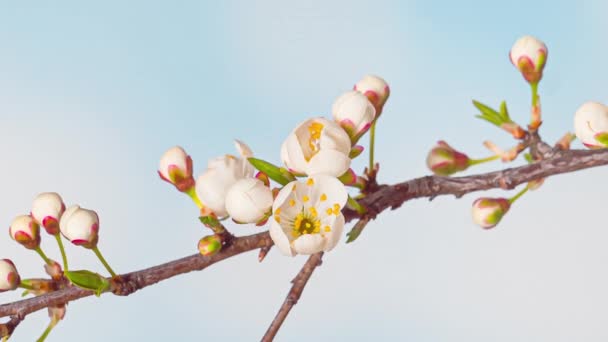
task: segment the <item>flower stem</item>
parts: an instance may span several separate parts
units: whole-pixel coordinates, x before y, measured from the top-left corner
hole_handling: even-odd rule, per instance
[[[65,251],[64,246],[61,239],[59,232],[58,234],[55,234],[55,237],[59,247],[62,258],[63,264],[63,268],[64,272],[68,271],[68,264],[67,257]]]
[[[369,149],[370,147],[369,162],[369,172],[371,172],[374,168],[374,159],[375,139],[375,135],[376,121],[375,119],[371,126],[370,131],[370,142]]]
[[[26,282],[22,281],[20,282],[19,287],[28,290],[36,290],[36,288],[30,284],[29,285],[29,281],[26,280]]]
[[[512,204],[518,199],[526,193],[529,189],[529,188],[527,185],[524,189],[519,192],[513,197],[508,200],[510,204]]]
[[[51,319],[51,321],[43,333],[39,338],[37,341],[38,342],[43,342],[48,336],[51,331],[55,326],[57,323],[57,321],[53,319]]]
[[[52,262],[46,255],[39,246],[34,249],[42,258],[47,265],[52,266],[53,264]]]
[[[469,159],[468,164],[470,166],[471,166],[484,163],[487,162],[489,162],[500,158],[499,154],[485,158],[479,159]]]
[[[367,212],[367,209],[356,200],[354,199],[349,195],[348,198],[347,202],[349,206],[353,208],[358,214],[363,215]]]
[[[116,277],[116,274],[109,265],[97,247],[96,246],[92,248],[92,249],[95,254],[113,278]]]
[[[193,187],[185,191],[185,192],[193,201],[197,206],[200,209],[204,208],[203,207],[203,205],[195,191],[195,187]]]
[[[532,107],[536,107],[538,102],[538,82],[534,83],[530,83],[532,95]]]

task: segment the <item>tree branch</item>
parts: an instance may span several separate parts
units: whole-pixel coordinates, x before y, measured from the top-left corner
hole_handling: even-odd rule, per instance
[[[292,281],[293,285],[290,290],[286,298],[273,321],[271,323],[268,329],[262,339],[262,342],[268,342],[273,340],[293,306],[297,303],[302,294],[305,287],[312,274],[317,267],[321,265],[322,261],[323,252],[319,252],[311,255],[300,271]]]
[[[395,209],[410,199],[427,197],[432,199],[437,196],[450,194],[459,197],[471,192],[496,188],[511,189],[520,184],[536,179],[608,164],[608,149],[559,151],[545,160],[524,166],[488,173],[463,177],[449,177],[427,176],[392,185],[380,185],[360,201],[369,210],[365,215],[372,218],[388,208]],[[146,269],[122,275],[121,280],[113,282],[112,291],[118,295],[128,295],[138,290],[174,276],[193,271],[201,270],[215,263],[238,254],[253,250],[271,246],[273,243],[267,232],[235,238],[232,243],[213,256],[205,257],[197,254]],[[51,306],[58,305],[93,295],[92,291],[84,290],[73,286],[68,288],[52,292],[36,297],[0,305],[0,317],[12,316],[23,317],[32,312]],[[355,211],[344,208],[343,212],[347,222],[360,217]]]

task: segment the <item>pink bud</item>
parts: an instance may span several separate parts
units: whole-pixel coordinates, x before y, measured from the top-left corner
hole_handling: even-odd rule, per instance
[[[9,233],[12,239],[23,245],[25,247],[29,249],[35,249],[39,247],[40,241],[39,225],[36,222],[31,216],[27,215],[20,215],[15,218],[11,224],[9,228]]]
[[[174,185],[179,191],[184,192],[193,188],[195,184],[192,174],[193,167],[191,158],[182,147],[176,146],[166,151],[162,156],[160,160],[158,173],[161,178],[162,179]]]
[[[221,250],[222,246],[222,240],[221,236],[216,234],[207,236],[201,238],[198,244],[198,248],[201,255],[206,256],[211,256],[215,254]]]
[[[508,199],[502,198],[479,198],[473,203],[472,210],[473,221],[484,229],[489,229],[495,227],[499,223],[502,218],[508,211],[510,207],[510,203]]]
[[[366,75],[358,82],[354,85],[354,90],[358,91],[367,96],[369,100],[374,106],[376,110],[377,115],[380,115],[382,109],[388,98],[390,94],[390,89],[386,81],[378,76],[370,75]]]
[[[469,160],[468,156],[454,149],[444,141],[439,141],[435,147],[428,154],[426,162],[428,167],[434,174],[442,176],[448,176],[457,172],[466,170],[469,166]]]

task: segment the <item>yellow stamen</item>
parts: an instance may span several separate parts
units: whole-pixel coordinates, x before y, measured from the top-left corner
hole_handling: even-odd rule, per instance
[[[333,214],[338,215],[340,211],[340,208],[339,203],[338,205],[337,203],[333,205]]]
[[[331,215],[333,212],[332,208],[330,207],[329,209],[328,207],[326,211],[327,215]]]
[[[327,232],[331,232],[331,227],[328,225],[327,224],[324,228],[324,231]]]
[[[289,205],[290,207],[294,207],[296,203],[295,200],[291,199],[290,198]]]
[[[302,197],[302,201],[304,202],[308,202],[310,200],[309,196],[305,195]]]
[[[280,224],[280,220],[281,221],[279,216],[274,216],[275,221]]]
[[[309,208],[309,212],[311,216],[311,217],[316,218],[318,215],[318,213],[315,207],[311,207]]]
[[[321,123],[315,122],[314,122],[308,127],[309,135],[310,133],[309,142],[309,146],[312,151],[315,152],[319,149],[317,145],[321,135],[321,133],[324,127]]]
[[[321,201],[325,201],[327,200],[327,196],[324,192],[322,195],[321,193],[320,200]]]
[[[309,187],[310,186],[314,185],[314,180],[311,178],[309,178],[306,183]]]
[[[275,211],[275,215],[280,215],[281,211],[281,208],[277,208]]]

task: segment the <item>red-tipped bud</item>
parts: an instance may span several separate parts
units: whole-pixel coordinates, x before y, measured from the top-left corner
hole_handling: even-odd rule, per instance
[[[75,245],[84,247],[90,249],[96,247],[98,241],[99,219],[97,213],[94,211],[82,208],[77,205],[74,205],[66,210],[60,221],[60,229],[63,236]]]
[[[426,162],[428,167],[434,174],[442,176],[448,176],[457,172],[465,170],[469,167],[469,160],[468,156],[454,149],[444,141],[439,141],[435,147],[429,152]]]
[[[520,71],[527,82],[532,84],[537,83],[541,80],[548,53],[548,49],[544,43],[536,38],[531,36],[524,36],[517,40],[510,51],[510,59],[513,65]]]
[[[370,75],[365,75],[360,81],[355,84],[354,89],[355,90],[360,92],[367,96],[369,100],[374,106],[376,109],[376,114],[379,115],[390,94],[390,89],[386,81],[378,76]]]
[[[27,215],[20,215],[15,218],[12,223],[9,229],[10,236],[16,241],[21,244],[25,247],[29,249],[35,249],[39,247],[40,243],[40,237],[39,226],[36,222],[31,216]]]
[[[60,230],[59,223],[61,216],[66,209],[61,197],[57,193],[49,192],[40,194],[33,200],[31,215],[36,221],[40,225],[44,227],[48,234],[53,235],[58,234]]]

